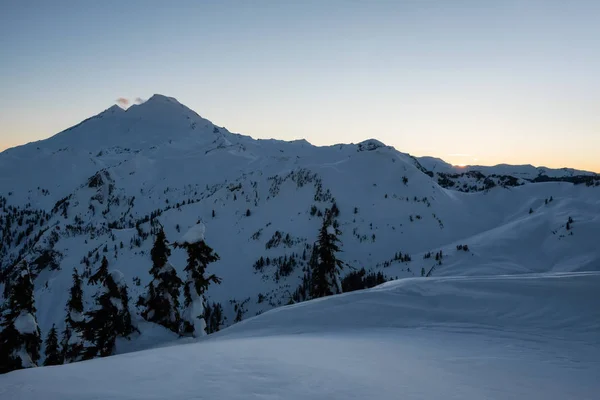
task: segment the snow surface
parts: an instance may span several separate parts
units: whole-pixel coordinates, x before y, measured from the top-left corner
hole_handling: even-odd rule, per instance
[[[67,365],[18,371],[0,376],[0,398],[15,399],[173,399],[246,399],[250,398],[321,399],[528,399],[596,399],[600,384],[600,310],[597,306],[599,299],[600,273],[592,272],[517,276],[408,279],[388,283],[373,289],[330,297],[276,309],[193,343],[166,347]]]
[[[205,329],[207,324],[203,318],[198,318],[198,316],[204,315],[205,310],[204,306],[205,300],[203,296],[198,296],[194,289],[192,289],[191,292],[192,301],[190,305],[184,309],[181,315],[182,320],[187,321],[194,327],[194,336],[202,336],[206,335]]]
[[[203,223],[198,223],[190,228],[182,238],[180,242],[191,244],[200,242],[205,240],[205,234],[206,228]]]
[[[79,312],[74,310],[70,310],[69,312],[71,320],[72,320],[75,322],[82,322],[85,318],[83,314]]]
[[[120,271],[115,269],[110,271],[109,270],[109,274],[113,280],[117,285],[122,286],[124,282],[124,274]]]
[[[32,334],[37,332],[38,326],[36,322],[35,318],[31,313],[27,312],[21,312],[21,314],[15,319],[14,324],[15,329],[22,334]]]
[[[22,367],[25,368],[32,368],[36,367],[36,365],[31,358],[28,352],[23,348],[22,348],[17,352],[16,353],[16,357],[20,358]],[[0,388],[0,390],[0,395],[2,392]]]

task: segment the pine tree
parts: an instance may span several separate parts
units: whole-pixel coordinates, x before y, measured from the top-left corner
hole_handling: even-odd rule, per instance
[[[161,325],[169,329],[174,332],[178,332],[181,321],[179,310],[179,301],[180,289],[183,283],[172,266],[167,262],[171,252],[167,244],[166,236],[162,227],[156,237],[154,245],[151,251],[151,256],[153,264],[149,273],[154,277],[148,286],[148,292],[142,303],[145,307],[142,316],[147,320]]]
[[[35,367],[40,357],[41,335],[35,316],[36,312],[34,296],[34,286],[27,262],[23,260],[16,265],[12,277],[6,305],[2,315],[0,338],[0,374],[17,369]]]
[[[185,270],[187,274],[186,280],[184,284],[184,310],[182,314],[182,322],[180,332],[181,336],[194,336],[206,334],[206,322],[203,317],[205,313],[206,303],[204,295],[210,283],[214,283],[219,284],[222,280],[213,274],[209,275],[206,274],[206,269],[209,264],[220,259],[218,255],[203,239],[204,226],[200,224],[191,229],[201,231],[201,234],[191,240],[187,240],[182,243],[174,243],[175,247],[180,247],[185,249],[188,255]]]
[[[332,217],[337,218],[339,215],[340,211],[338,207],[336,202],[335,201],[332,205],[331,211]],[[387,195],[386,196],[387,198]]]
[[[309,264],[309,267],[304,269],[305,272],[302,278],[302,281],[295,291],[291,295],[290,300],[289,298],[288,304],[293,304],[304,301],[308,300],[310,291],[311,283],[311,269]],[[313,255],[317,253],[313,251]]]
[[[80,360],[83,350],[82,335],[85,324],[83,310],[83,299],[82,282],[77,270],[74,267],[72,276],[73,278],[73,284],[70,290],[70,295],[66,305],[66,309],[65,328],[63,332],[62,345],[62,355],[64,362],[68,363]]]
[[[208,306],[205,309],[204,317],[206,324],[206,333],[209,334],[219,331],[224,323],[223,309],[220,303],[214,303],[206,305]]]
[[[45,343],[45,359],[43,364],[44,366],[59,365],[63,363],[63,358],[61,353],[59,349],[57,331],[54,324],[48,333]]]
[[[317,298],[341,293],[342,289],[339,277],[339,273],[343,265],[342,261],[338,259],[336,255],[340,250],[338,243],[340,243],[338,237],[341,233],[337,227],[337,223],[333,220],[333,216],[330,210],[326,210],[322,226],[320,230],[317,245],[313,249],[313,255],[311,258],[311,275],[310,298]]]
[[[123,274],[116,270],[113,270],[103,279],[101,288],[95,296],[95,300],[98,308],[86,313],[87,319],[83,333],[86,344],[83,355],[83,359],[90,359],[97,356],[104,357],[113,355],[117,336],[128,337],[137,329],[132,326],[131,317],[129,310],[127,287],[124,281]]]
[[[89,284],[97,284],[98,282],[102,282],[106,277],[108,274],[108,261],[104,255],[101,262],[101,266],[98,269],[95,274],[90,277],[88,281]],[[98,253],[96,253],[96,256],[98,256]]]

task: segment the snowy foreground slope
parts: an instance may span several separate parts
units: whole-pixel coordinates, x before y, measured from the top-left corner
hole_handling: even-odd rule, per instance
[[[17,371],[0,377],[0,399],[173,399],[422,399],[598,399],[600,384],[600,273],[535,274],[514,276],[407,279],[387,283],[375,288],[278,308],[242,322],[195,343],[176,345],[68,365]]]

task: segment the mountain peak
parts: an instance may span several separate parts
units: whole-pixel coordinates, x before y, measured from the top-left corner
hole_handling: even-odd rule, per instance
[[[161,102],[162,103],[166,102],[171,103],[181,104],[177,99],[160,94],[154,94],[143,104],[151,102],[157,103]]]
[[[213,124],[173,98],[159,94],[155,94],[146,101],[124,109],[119,105],[115,104],[98,114],[83,121],[35,145],[42,145],[53,151],[64,148],[83,150],[96,155],[100,150],[111,147],[132,148],[147,148],[159,145],[164,142],[184,138],[192,134],[213,132]],[[213,140],[212,137],[206,136],[206,140]]]
[[[358,144],[358,151],[372,151],[382,147],[387,147],[385,144],[380,141],[376,139],[368,139],[359,143]]]
[[[103,113],[97,114],[100,115],[105,115],[116,114],[121,113],[127,111],[118,105],[116,104],[101,112]]]
[[[189,117],[200,117],[197,113],[178,101],[176,98],[167,96],[160,94],[154,94],[146,101],[138,105],[134,105],[127,110],[131,114],[143,113],[143,116],[153,118],[157,116],[157,115],[174,114],[181,116],[183,114]]]

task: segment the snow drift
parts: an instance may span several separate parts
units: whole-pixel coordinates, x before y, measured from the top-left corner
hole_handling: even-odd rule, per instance
[[[532,399],[594,399],[600,388],[600,310],[596,306],[599,301],[600,273],[572,273],[505,277],[409,279],[388,283],[373,289],[326,298],[277,309],[240,323],[196,343],[172,346],[63,366],[17,371],[0,377],[1,398],[81,400],[101,398],[120,399],[240,399],[255,398],[316,399],[448,399]]]

